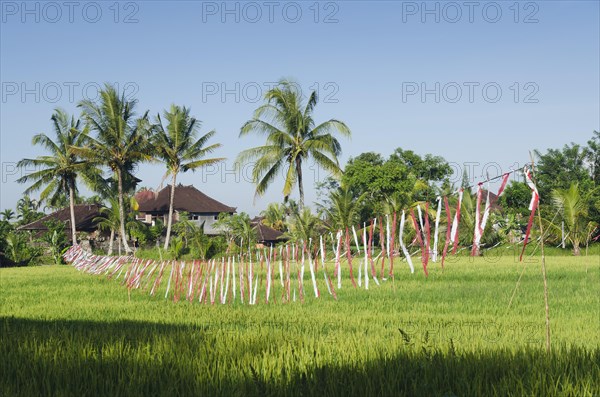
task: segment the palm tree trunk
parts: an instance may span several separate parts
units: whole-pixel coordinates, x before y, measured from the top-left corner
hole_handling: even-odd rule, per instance
[[[69,185],[69,190],[70,212],[71,231],[72,235],[72,244],[75,245],[77,244],[76,235],[76,228],[74,208],[74,182],[70,180]]]
[[[170,200],[168,217],[167,226],[166,237],[164,246],[164,250],[167,250],[169,245],[172,226],[173,214],[174,201],[177,172],[173,172],[172,182],[170,196]]]
[[[296,159],[296,169],[298,181],[299,195],[299,210],[302,211],[304,207],[304,197],[303,182],[302,175],[301,162],[301,158],[298,156]]]
[[[573,252],[574,256],[580,256],[581,254],[580,246],[580,242],[577,240],[573,240]]]
[[[127,242],[127,237],[125,231],[125,219],[123,193],[123,185],[122,170],[117,168],[118,186],[118,199],[120,222],[119,235],[122,240],[124,249],[127,254],[131,252],[131,250]]]
[[[110,238],[109,242],[109,246],[107,254],[108,256],[112,255],[113,251],[113,246],[115,235],[115,231],[112,227],[111,229]]]

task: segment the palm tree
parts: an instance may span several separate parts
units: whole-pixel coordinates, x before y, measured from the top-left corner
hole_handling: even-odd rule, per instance
[[[27,224],[36,220],[40,218],[44,215],[42,212],[38,212],[40,205],[40,201],[33,199],[31,199],[29,195],[26,195],[17,201],[16,210],[17,208],[17,219],[21,219],[18,223],[22,225]]]
[[[18,167],[29,167],[42,168],[18,179],[17,182],[22,183],[30,181],[35,182],[23,193],[27,194],[44,188],[40,195],[40,201],[48,199],[50,206],[54,206],[67,196],[69,200],[72,241],[76,245],[76,224],[74,210],[76,190],[76,180],[78,176],[92,171],[88,164],[76,155],[74,148],[85,144],[88,139],[87,128],[82,129],[80,121],[68,116],[63,110],[57,108],[51,118],[56,136],[55,141],[43,133],[35,135],[32,140],[32,145],[40,145],[49,151],[49,155],[40,156],[35,159],[24,159],[18,162]]]
[[[564,222],[566,237],[573,246],[573,255],[578,256],[581,254],[580,249],[580,244],[586,240],[588,235],[587,229],[588,225],[587,219],[588,217],[588,202],[582,193],[577,182],[573,182],[568,189],[554,189],[552,197],[554,206],[562,216]],[[560,233],[560,226],[553,226],[557,233]]]
[[[93,220],[97,225],[100,230],[110,230],[109,245],[107,255],[112,255],[113,251],[113,245],[115,237],[117,230],[119,230],[120,220],[118,200],[113,199],[109,199],[110,207],[104,207],[99,210],[102,216],[94,218]]]
[[[126,253],[131,252],[125,231],[124,197],[126,184],[133,179],[131,172],[138,162],[152,159],[147,137],[152,129],[148,121],[148,111],[140,118],[136,119],[134,110],[137,100],[127,100],[124,94],[120,95],[114,87],[107,84],[104,89],[100,91],[100,99],[96,102],[88,100],[81,101],[79,105],[82,109],[86,121],[89,128],[97,133],[96,138],[89,138],[89,144],[83,147],[77,148],[76,153],[87,159],[93,164],[110,167],[117,182],[117,192],[119,215],[120,220],[119,231]]]
[[[220,229],[227,235],[229,241],[238,241],[240,247],[242,248],[246,244],[250,245],[251,243],[256,242],[257,238],[256,231],[251,222],[251,220],[248,214],[244,212],[237,214],[231,214],[221,213],[218,220],[214,226]]]
[[[156,131],[153,137],[155,156],[166,164],[168,174],[172,176],[166,237],[164,249],[168,249],[172,225],[176,180],[179,172],[194,171],[199,168],[224,160],[223,158],[203,159],[207,155],[222,145],[218,143],[205,147],[206,143],[215,133],[214,129],[197,139],[197,134],[201,124],[198,120],[190,116],[189,108],[172,105],[169,111],[164,111],[164,117],[168,124],[164,127],[159,113],[157,117]]]
[[[367,195],[365,192],[356,199],[347,186],[343,185],[335,190],[330,191],[328,199],[329,206],[324,206],[319,203],[319,207],[327,217],[331,231],[345,230],[360,222],[360,212],[361,204]]]
[[[101,216],[93,218],[93,221],[96,222],[100,230],[110,230],[109,245],[107,255],[112,255],[115,236],[120,235],[120,215],[118,199],[115,195],[107,197],[110,207],[102,207],[99,211]],[[136,219],[135,213],[137,210],[138,204],[134,197],[129,197],[129,199],[124,200],[125,210],[124,209],[125,219],[124,221],[126,232],[131,231],[132,229],[141,227],[142,223]],[[121,252],[121,239],[118,238],[119,256]]]
[[[336,131],[348,138],[351,133],[349,128],[339,120],[331,119],[318,125],[313,121],[313,112],[318,100],[316,92],[312,92],[306,104],[303,106],[301,96],[297,91],[295,84],[287,81],[281,81],[276,87],[268,91],[265,95],[266,104],[262,105],[255,111],[253,119],[246,122],[241,128],[240,137],[253,132],[267,135],[266,144],[239,153],[238,162],[256,160],[251,173],[256,184],[256,196],[262,195],[281,170],[285,168],[285,179],[283,193],[285,201],[287,201],[295,184],[298,184],[300,210],[304,205],[302,162],[311,157],[317,165],[337,176],[341,174],[338,157],[341,153],[341,145],[332,133]]]
[[[265,210],[260,213],[263,218],[261,222],[265,225],[272,228],[276,230],[283,231],[285,230],[286,210],[284,206],[278,203],[270,203]]]
[[[297,242],[302,241],[308,244],[310,240],[316,241],[322,231],[322,221],[310,211],[310,208],[305,208],[299,213],[294,214],[288,225],[288,233],[285,234],[290,237],[292,241],[296,241]],[[309,249],[309,254],[312,258],[310,247]]]
[[[4,221],[10,222],[11,219],[13,219],[15,214],[13,210],[11,209],[4,209],[0,214],[1,215],[2,215]]]

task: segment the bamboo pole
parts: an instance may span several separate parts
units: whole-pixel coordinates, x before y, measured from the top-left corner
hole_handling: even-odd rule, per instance
[[[544,235],[541,214],[540,208],[539,204],[536,210],[537,212],[541,238],[540,244],[541,250],[541,254],[542,270],[544,289],[545,316],[546,326],[546,350],[549,354],[551,350],[551,334],[550,323],[549,304],[548,293],[547,276],[545,259],[544,244]],[[530,153],[531,158],[532,172],[532,177],[534,177],[534,156]]]

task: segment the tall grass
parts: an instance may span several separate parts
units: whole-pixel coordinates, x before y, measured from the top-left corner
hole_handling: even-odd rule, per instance
[[[264,305],[264,296],[256,306],[236,304],[214,305],[164,300],[164,291],[151,297],[145,292],[134,290],[129,301],[127,290],[117,281],[80,273],[70,267],[56,266],[0,270],[0,395],[340,395],[555,395],[592,396],[600,394],[600,351],[598,333],[600,278],[600,258],[547,258],[550,295],[553,352],[548,356],[544,351],[544,304],[539,258],[530,258],[510,310],[507,305],[524,264],[505,256],[492,264],[481,258],[459,258],[442,269],[432,264],[428,279],[420,272],[410,275],[405,264],[395,264],[396,281],[370,285],[370,291],[355,290],[346,277],[335,302],[321,285],[322,298],[315,299],[308,293],[304,304],[280,302],[281,291],[276,289],[277,304]]]

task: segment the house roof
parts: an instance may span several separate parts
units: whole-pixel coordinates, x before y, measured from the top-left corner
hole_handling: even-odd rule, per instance
[[[489,192],[490,202],[490,206],[491,210],[500,210],[502,209],[499,203],[499,198],[495,193],[491,192]],[[482,195],[485,199],[487,197],[488,191],[484,189],[482,189]]]
[[[283,236],[283,233],[277,230],[272,228],[265,225],[260,222],[252,222],[252,225],[256,232],[259,242],[275,241],[279,240],[283,240],[287,239]]]
[[[174,210],[195,213],[235,213],[237,208],[228,206],[206,195],[191,185],[185,186],[180,184],[175,187]],[[140,212],[149,213],[167,213],[169,209],[169,205],[171,186],[170,184],[157,193],[149,194],[147,191],[136,194],[135,197],[138,202]]]
[[[102,206],[98,204],[79,204],[74,206],[76,226],[76,231],[92,231],[96,229],[96,225],[93,221],[94,218],[101,216],[100,210]],[[66,223],[64,224],[70,228],[70,207],[66,207],[64,208],[45,216],[33,222],[19,227],[18,230],[33,230],[38,231],[47,229],[44,223],[51,220],[55,220]]]

